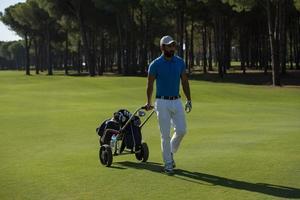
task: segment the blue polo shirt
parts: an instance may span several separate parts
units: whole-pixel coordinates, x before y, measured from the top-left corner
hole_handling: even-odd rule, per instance
[[[171,60],[166,60],[162,54],[161,56],[156,59],[149,65],[148,74],[156,77],[156,96],[179,96],[180,80],[181,74],[186,71],[185,70],[185,64],[182,58],[181,58],[177,56],[173,56]]]

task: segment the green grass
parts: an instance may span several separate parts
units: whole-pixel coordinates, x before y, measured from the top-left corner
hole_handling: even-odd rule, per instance
[[[190,81],[193,99],[193,111],[187,116],[188,132],[175,158],[178,169],[175,176],[168,176],[160,173],[162,161],[160,147],[160,137],[156,119],[152,118],[142,131],[150,149],[149,163],[141,164],[136,161],[134,155],[126,155],[115,157],[112,169],[100,166],[98,158],[98,139],[95,130],[99,123],[108,117],[119,108],[126,108],[132,111],[145,102],[145,91],[146,79],[133,77],[96,77],[34,76],[25,76],[20,72],[0,72],[0,200],[19,199],[23,200],[58,199],[150,199],[192,199],[227,200],[300,198],[300,88],[275,88],[271,87],[197,81]]]

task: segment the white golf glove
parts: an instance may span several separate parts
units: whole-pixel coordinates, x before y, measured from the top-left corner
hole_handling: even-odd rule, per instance
[[[192,108],[192,102],[191,101],[187,101],[185,105],[185,110],[187,113],[191,112]]]

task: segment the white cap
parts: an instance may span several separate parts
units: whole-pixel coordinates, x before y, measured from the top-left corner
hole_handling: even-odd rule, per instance
[[[160,41],[160,46],[165,45],[170,45],[168,44],[176,43],[176,42],[171,36],[167,35],[168,36],[163,36]]]

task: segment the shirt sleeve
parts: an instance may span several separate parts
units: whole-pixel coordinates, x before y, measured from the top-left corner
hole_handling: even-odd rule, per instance
[[[149,65],[148,71],[148,74],[156,77],[157,75],[157,66],[155,62],[154,61],[150,63],[152,64]]]

